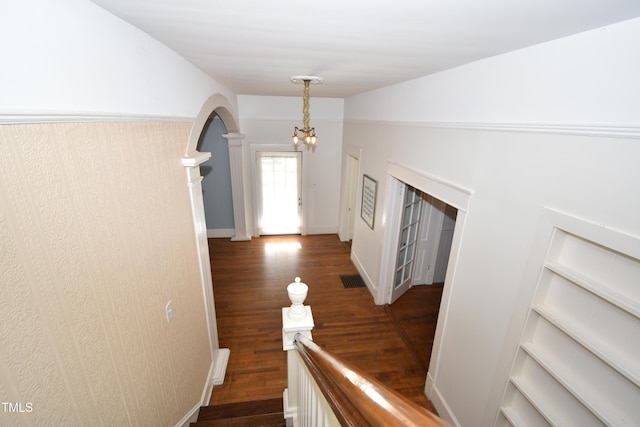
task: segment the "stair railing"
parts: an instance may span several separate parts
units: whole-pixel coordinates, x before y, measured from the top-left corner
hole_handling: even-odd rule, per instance
[[[310,307],[302,305],[309,288],[296,277],[296,281],[288,286],[287,290],[292,303],[291,307],[283,308],[283,349],[287,351],[288,367],[288,386],[283,395],[285,418],[295,427],[372,426],[388,427],[392,426],[413,427],[423,426],[432,427],[443,427],[449,425],[434,414],[407,399],[395,391],[317,346],[312,340],[311,334],[314,324]]]

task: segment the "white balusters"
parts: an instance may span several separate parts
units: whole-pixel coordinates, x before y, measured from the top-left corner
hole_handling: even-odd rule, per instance
[[[287,292],[292,303],[290,307],[282,308],[283,332],[283,350],[287,351],[288,369],[288,388],[284,390],[283,399],[285,417],[288,426],[303,427],[331,427],[340,425],[318,386],[306,367],[300,356],[295,349],[293,343],[295,335],[299,333],[308,339],[312,339],[311,332],[314,326],[313,316],[310,307],[303,304],[308,292],[308,286],[297,276],[292,284],[287,285]]]

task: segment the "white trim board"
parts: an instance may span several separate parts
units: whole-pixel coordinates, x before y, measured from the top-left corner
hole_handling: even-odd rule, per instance
[[[4,114],[0,113],[0,124],[59,123],[106,122],[192,122],[196,118],[190,117],[160,116],[155,116],[128,114],[99,113],[92,114],[72,112],[67,113],[45,114],[41,113],[9,114]]]
[[[230,238],[234,237],[235,233],[235,229],[231,228],[232,229],[207,229],[207,238]]]
[[[413,122],[368,120],[346,120],[344,124],[351,123],[370,123],[393,126],[454,129],[529,133],[539,133],[582,136],[623,138],[640,139],[640,126],[633,124],[620,125],[606,124],[593,125],[585,124],[530,123],[504,123],[460,122]]]

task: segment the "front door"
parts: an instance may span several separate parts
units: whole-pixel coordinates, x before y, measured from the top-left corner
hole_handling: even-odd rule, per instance
[[[416,251],[423,196],[421,191],[406,184],[404,192],[402,216],[395,268],[394,286],[392,290],[391,303],[398,299],[401,295],[409,289],[412,283],[412,270],[414,262],[414,256]]]
[[[257,163],[259,194],[259,234],[264,235],[289,234],[300,234],[302,229],[301,165],[302,152],[258,152],[257,157]]]

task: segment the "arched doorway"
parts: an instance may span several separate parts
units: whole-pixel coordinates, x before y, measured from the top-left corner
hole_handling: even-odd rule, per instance
[[[211,355],[211,366],[206,388],[203,393],[202,402],[208,402],[214,385],[223,384],[230,349],[220,349],[219,344],[209,254],[202,188],[202,177],[200,169],[200,165],[210,158],[211,153],[202,153],[197,151],[198,142],[207,122],[212,115],[217,115],[223,122],[225,127],[229,132],[224,136],[229,140],[230,148],[230,162],[232,170],[232,180],[234,207],[234,216],[238,203],[243,204],[242,180],[234,183],[234,169],[242,178],[241,141],[244,136],[238,132],[238,127],[233,108],[224,95],[216,94],[206,100],[193,124],[182,163],[185,168],[192,210],[192,214],[205,308]],[[231,152],[232,140],[234,145],[241,149]],[[244,217],[244,208],[241,213]]]

